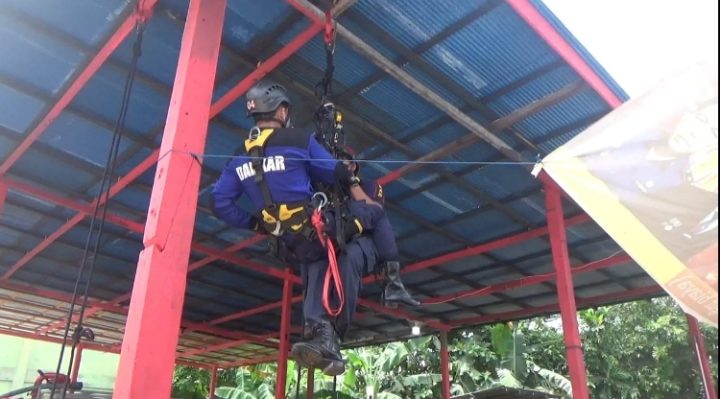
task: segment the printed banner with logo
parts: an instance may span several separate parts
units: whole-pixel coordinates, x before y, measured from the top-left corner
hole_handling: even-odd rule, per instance
[[[718,320],[718,65],[716,61],[695,65],[695,67],[663,82],[643,96],[630,100],[547,157],[542,163],[545,171],[660,285],[690,314],[717,327]]]

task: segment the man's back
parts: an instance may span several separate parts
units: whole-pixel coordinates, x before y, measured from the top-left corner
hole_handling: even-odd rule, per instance
[[[327,184],[334,184],[337,162],[332,156],[315,138],[311,129],[288,128],[279,128],[275,129],[263,129],[261,135],[267,135],[263,147],[262,171],[263,183],[267,185],[273,201],[277,204],[295,204],[309,201],[313,193],[310,181],[317,181]],[[214,209],[218,217],[238,227],[248,227],[249,214],[236,206],[235,200],[243,194],[247,194],[253,206],[251,213],[255,214],[266,207],[260,185],[256,182],[257,172],[252,164],[254,159],[244,148],[239,154],[228,162],[213,191],[214,201]]]

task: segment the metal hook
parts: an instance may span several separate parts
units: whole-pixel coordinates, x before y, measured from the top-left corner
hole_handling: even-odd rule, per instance
[[[327,206],[328,202],[328,198],[326,194],[322,192],[316,192],[312,197],[313,203],[316,199],[316,197],[319,197],[320,199],[317,209],[321,211]]]

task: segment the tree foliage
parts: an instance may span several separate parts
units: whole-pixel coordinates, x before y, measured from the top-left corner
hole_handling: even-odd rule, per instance
[[[663,298],[582,311],[579,315],[592,398],[702,398],[702,387],[695,356],[690,347],[686,317],[669,298]],[[453,396],[500,385],[527,388],[554,393],[566,398],[571,398],[571,389],[565,357],[565,347],[558,315],[546,318],[453,331],[450,335],[452,386]],[[440,343],[438,337],[425,337],[407,341],[344,351],[349,368],[337,381],[338,398],[365,398],[369,386],[375,393],[375,399],[391,399],[404,398],[427,399],[440,397]],[[268,364],[248,368],[225,370],[220,375],[218,396],[227,399],[264,399],[274,397],[276,365]],[[208,373],[187,368],[177,368],[174,380],[173,397],[192,399],[207,397]],[[315,398],[333,398],[333,380],[316,371]],[[704,328],[708,353],[715,354],[718,349],[717,328]],[[289,366],[286,390],[291,398],[295,397],[297,371],[292,361]],[[299,382],[303,399],[307,379],[304,375]],[[712,355],[712,368],[717,381],[717,357]]]

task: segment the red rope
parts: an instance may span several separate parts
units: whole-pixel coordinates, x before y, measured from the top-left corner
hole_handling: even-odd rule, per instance
[[[334,246],[333,242],[327,236],[324,231],[325,225],[320,210],[315,210],[311,217],[311,222],[316,231],[321,244],[327,249],[329,262],[324,281],[322,297],[323,306],[330,316],[335,317],[339,316],[345,304],[344,291]],[[338,298],[338,306],[334,308],[331,304],[330,298],[331,296],[331,282]]]

